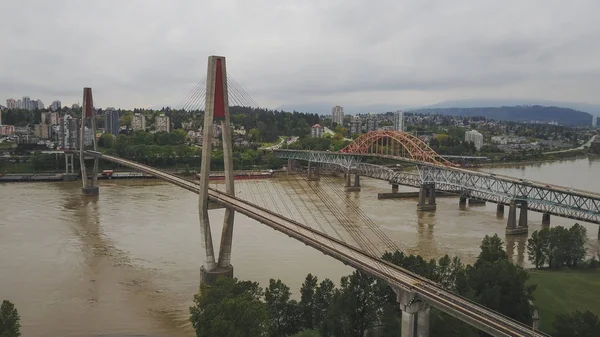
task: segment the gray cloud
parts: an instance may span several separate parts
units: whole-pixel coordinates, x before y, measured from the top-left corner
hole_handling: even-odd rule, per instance
[[[564,1],[560,0],[518,1],[467,1],[331,0],[279,1],[267,0],[173,1],[147,0],[82,2],[73,0],[8,0],[0,2],[0,11],[5,19],[0,22],[0,94],[2,99],[27,95],[49,102],[57,98],[69,104],[80,101],[81,87],[92,85],[97,106],[139,107],[177,105],[206,71],[206,57],[212,54],[227,55],[230,74],[262,105],[273,107],[316,102],[349,106],[387,104],[403,106],[434,103],[438,101],[469,98],[532,98],[573,101],[600,104],[600,61],[600,25],[596,19],[600,3],[594,0]]]

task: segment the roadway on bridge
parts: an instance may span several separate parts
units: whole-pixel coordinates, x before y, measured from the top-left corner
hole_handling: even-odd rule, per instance
[[[478,328],[495,336],[549,336],[542,332],[534,331],[530,327],[444,289],[435,283],[376,257],[371,256],[357,248],[276,213],[238,198],[213,189],[209,189],[209,199],[231,208],[247,216],[271,227],[324,253],[333,257],[342,262],[383,280],[395,287],[413,292],[421,299],[427,303]],[[198,194],[198,185],[193,182],[161,171],[151,167],[116,157],[104,155],[97,152],[87,151],[88,155],[94,156],[148,173]]]

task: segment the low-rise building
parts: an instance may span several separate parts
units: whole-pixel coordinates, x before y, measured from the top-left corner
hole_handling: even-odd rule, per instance
[[[312,126],[311,132],[311,136],[314,138],[321,138],[323,135],[324,127],[319,124],[316,124]]]
[[[15,134],[15,129],[14,125],[0,125],[0,135],[5,135],[7,136]]]

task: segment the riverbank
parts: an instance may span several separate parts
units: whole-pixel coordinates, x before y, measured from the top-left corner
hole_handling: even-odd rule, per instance
[[[600,296],[596,295],[600,285],[600,270],[530,270],[528,284],[536,284],[537,287],[534,293],[534,301],[539,313],[540,319],[540,329],[545,332],[550,333],[553,331],[553,323],[557,314],[562,314],[571,313],[577,310],[583,311],[588,310],[600,316]]]
[[[481,168],[504,167],[507,166],[514,166],[531,165],[552,163],[559,162],[576,160],[590,158],[600,158],[599,156],[587,154],[585,155],[581,155],[572,157],[558,158],[552,158],[531,160],[515,161],[502,161],[485,163],[481,165]]]

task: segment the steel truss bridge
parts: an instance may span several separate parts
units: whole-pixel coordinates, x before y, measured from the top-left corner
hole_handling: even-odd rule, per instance
[[[446,290],[437,284],[397,266],[369,254],[351,245],[262,207],[223,192],[209,188],[209,200],[232,209],[310,246],[350,266],[389,283],[393,288],[407,290],[411,296],[411,302],[424,302],[441,310],[477,328],[494,336],[504,337],[529,336],[550,336],[542,332],[534,330],[529,326],[519,322]],[[147,173],[195,193],[199,193],[199,187],[196,183],[148,166],[113,156],[104,155],[95,151],[85,151],[86,155],[116,163]]]
[[[289,150],[280,149],[272,151],[279,158],[305,161],[325,164],[333,170],[350,173],[387,181],[394,184],[417,187],[427,183],[434,183],[436,190],[451,192],[461,191],[461,196],[502,204],[508,205],[513,201],[526,201],[528,209],[539,212],[596,224],[600,224],[600,194],[587,191],[574,189],[506,176],[480,172],[459,168],[445,162],[438,161],[439,156],[434,153],[423,152],[415,156],[408,155],[402,156],[396,148],[392,154],[373,145],[357,147],[351,144],[341,152]],[[387,167],[363,163],[364,157],[377,157],[405,162],[416,166],[418,173],[395,171]]]

